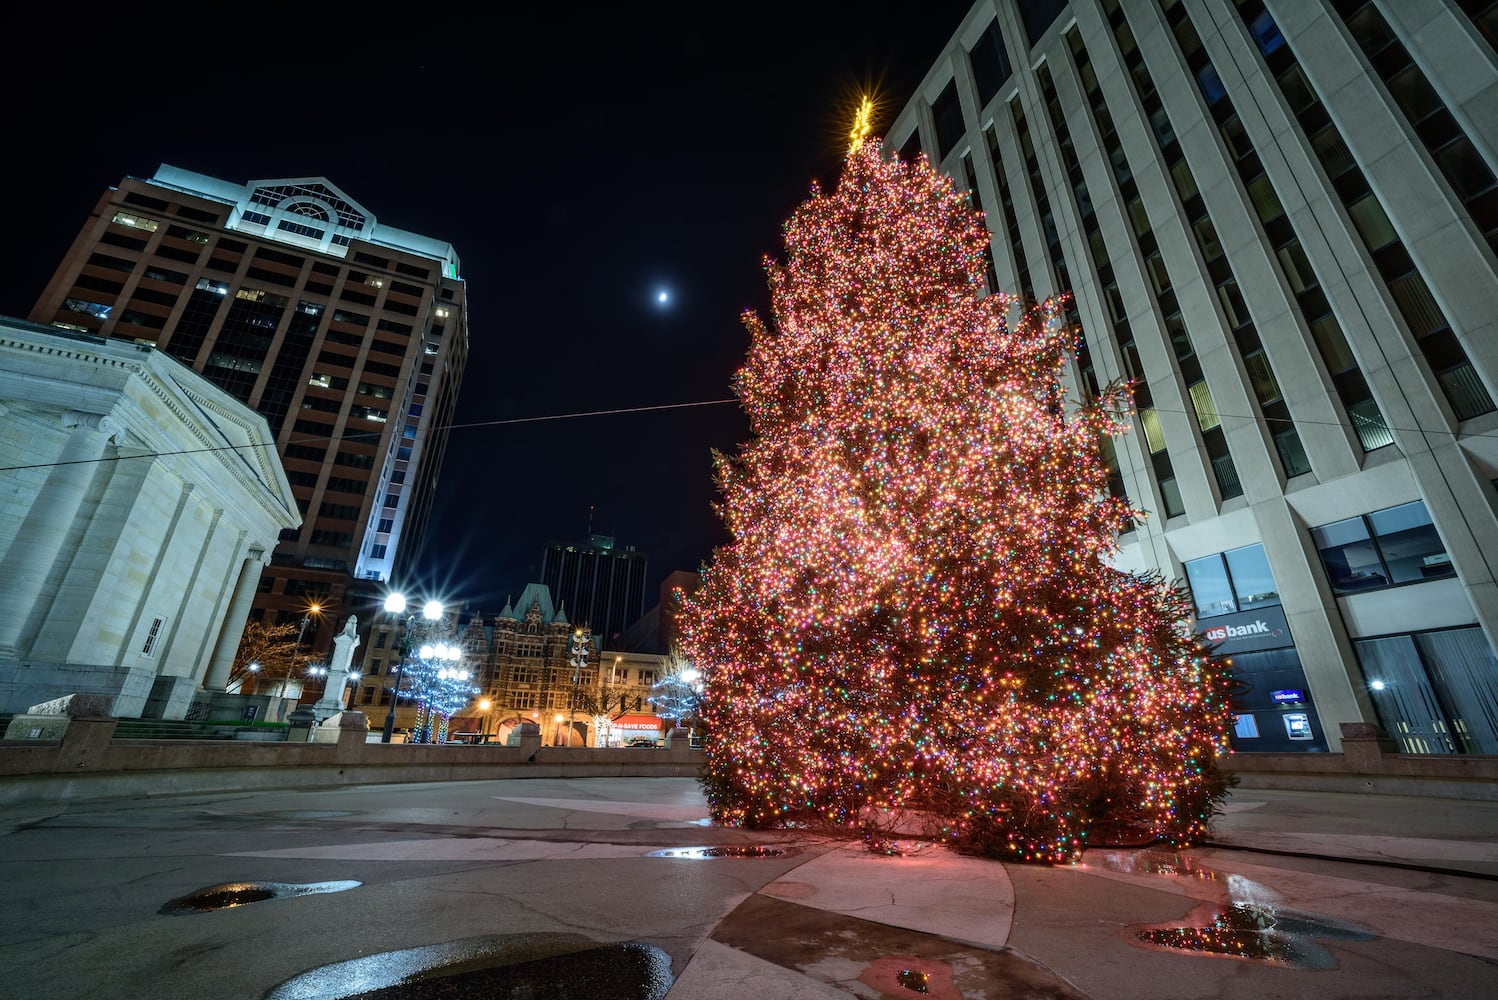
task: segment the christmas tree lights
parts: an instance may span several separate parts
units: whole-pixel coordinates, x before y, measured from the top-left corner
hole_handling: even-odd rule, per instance
[[[712,734],[702,781],[717,821],[754,828],[810,825],[876,833],[880,815],[915,810],[948,842],[966,852],[1049,863],[1070,860],[1099,834],[1123,830],[1180,844],[1201,836],[1226,785],[1215,764],[1229,724],[1226,670],[1185,626],[1190,608],[1163,579],[1123,573],[1110,565],[1119,531],[1143,513],[1108,495],[1099,442],[1126,429],[1127,388],[1112,385],[1093,403],[1068,408],[1059,373],[1076,346],[1060,300],[1025,306],[1002,294],[983,295],[985,227],[966,196],[924,162],[885,160],[875,138],[853,146],[835,191],[814,189],[784,228],[785,262],[767,261],[772,322],[745,313],[752,344],[734,383],[754,436],[733,456],[715,455],[720,515],[731,533],[684,607],[682,645],[708,682],[703,718]]]

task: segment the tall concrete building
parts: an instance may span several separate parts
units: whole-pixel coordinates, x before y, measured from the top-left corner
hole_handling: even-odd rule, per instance
[[[1121,538],[1120,565],[1188,582],[1201,630],[1221,643],[1245,683],[1233,742],[1239,751],[1338,749],[1341,723],[1378,723],[1410,753],[1498,753],[1498,588],[1493,577],[1498,556],[1498,257],[1498,3],[1466,0],[978,0],[887,134],[889,151],[924,153],[983,208],[991,236],[990,286],[1034,299],[1069,291],[1080,348],[1066,375],[1075,401],[1120,378],[1135,382],[1134,428],[1107,451],[1115,489],[1149,514]]]
[[[543,551],[542,581],[572,621],[611,642],[644,614],[645,583],[648,567],[648,557],[631,547],[618,548],[611,536],[591,534],[587,544],[549,543]]]
[[[191,367],[266,418],[305,522],[282,533],[260,582],[251,614],[298,621],[315,605],[310,647],[324,650],[344,618],[378,604],[377,589],[421,546],[467,355],[465,292],[458,255],[446,242],[379,224],[373,214],[321,177],[232,182],[164,165],[150,178],[129,177],[105,192],[29,316],[31,320],[75,331],[151,345]]]

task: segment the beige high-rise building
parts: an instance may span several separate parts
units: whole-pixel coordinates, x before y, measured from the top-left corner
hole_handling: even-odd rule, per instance
[[[1338,750],[1341,723],[1378,723],[1411,753],[1498,753],[1498,491],[1498,55],[1498,4],[1481,0],[977,0],[886,136],[904,157],[921,151],[972,195],[991,232],[990,287],[1037,299],[1070,291],[1080,350],[1066,374],[1075,401],[1120,378],[1136,384],[1133,428],[1108,455],[1115,489],[1149,514],[1121,539],[1120,565],[1189,583],[1199,627],[1231,656],[1245,684],[1233,743],[1239,751]]]
[[[370,212],[321,176],[234,183],[162,164],[151,178],[128,177],[104,192],[29,317],[68,330],[151,345],[187,365],[261,414],[268,423],[305,522],[283,533],[260,580],[251,615],[308,621],[306,658],[318,656],[351,613],[367,624],[393,574],[418,552],[426,528],[468,351],[465,291],[458,255],[446,242],[380,224]]]

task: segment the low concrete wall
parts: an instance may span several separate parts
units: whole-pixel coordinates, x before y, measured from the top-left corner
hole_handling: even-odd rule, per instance
[[[1498,756],[1412,755],[1397,753],[1392,743],[1370,724],[1342,724],[1342,753],[1236,753],[1218,762],[1223,769],[1239,778],[1239,788],[1328,791],[1427,796],[1475,800],[1498,801]]]
[[[310,742],[271,742],[114,739],[114,718],[71,718],[60,740],[0,740],[0,806],[120,797],[145,797],[193,792],[488,779],[619,776],[640,777],[696,777],[705,757],[680,739],[663,749],[618,749],[542,747],[534,736],[520,746],[387,744],[366,742],[369,732],[360,713],[345,713],[314,731]],[[1424,756],[1397,754],[1372,726],[1343,725],[1343,753],[1234,754],[1220,762],[1223,769],[1239,778],[1239,788],[1416,795],[1498,801],[1498,757]]]
[[[388,744],[366,742],[367,726],[349,723],[330,729],[325,725],[316,731],[312,742],[271,742],[114,739],[115,718],[72,718],[60,740],[0,740],[0,806],[124,797],[145,797],[194,792],[511,778],[622,776],[639,777],[696,777],[705,755],[682,741],[662,749],[621,749],[542,747],[536,737],[519,746]]]

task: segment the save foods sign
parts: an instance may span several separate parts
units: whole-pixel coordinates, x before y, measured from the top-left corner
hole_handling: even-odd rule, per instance
[[[1289,647],[1294,645],[1282,609],[1276,606],[1260,608],[1245,612],[1202,620],[1197,623],[1207,641],[1217,645],[1216,653],[1225,654]]]

